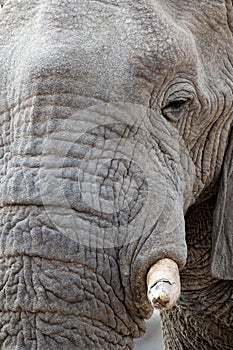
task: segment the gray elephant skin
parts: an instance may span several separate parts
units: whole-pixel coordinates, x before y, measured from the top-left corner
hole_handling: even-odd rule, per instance
[[[65,0],[8,0],[0,2],[0,124],[1,160],[0,195],[1,211],[0,346],[1,350],[133,349],[133,340],[145,333],[145,320],[151,316],[153,309],[147,298],[146,276],[150,267],[158,260],[169,257],[179,265],[182,293],[176,305],[161,312],[164,348],[175,350],[233,349],[233,173],[233,136],[231,132],[233,111],[233,5],[231,0]]]

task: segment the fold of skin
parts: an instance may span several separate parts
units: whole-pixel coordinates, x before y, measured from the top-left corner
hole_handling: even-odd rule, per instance
[[[118,283],[121,279],[116,252],[112,249],[108,251],[97,251],[88,247],[82,246],[65,236],[54,227],[42,207],[20,205],[1,209],[1,244],[0,323],[0,342],[3,349],[12,349],[17,348],[30,349],[130,349],[133,345],[132,337],[139,337],[144,331],[143,321],[138,317],[132,317],[124,304],[124,288]]]
[[[173,350],[174,346],[178,349],[188,349],[191,343],[194,350],[202,348],[205,349],[231,349],[232,345],[232,322],[231,322],[233,303],[232,296],[232,282],[228,280],[220,280],[215,278],[210,274],[212,237],[213,217],[216,201],[216,196],[215,196],[189,210],[186,215],[186,238],[188,246],[192,247],[189,252],[185,268],[180,272],[180,276],[182,285],[182,294],[178,304],[168,311],[161,312],[163,339],[165,349]]]

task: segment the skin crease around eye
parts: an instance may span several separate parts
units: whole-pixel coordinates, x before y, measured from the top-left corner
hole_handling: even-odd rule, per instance
[[[170,81],[169,87],[166,91],[162,98],[161,109],[163,116],[167,119],[172,122],[178,122],[182,118],[186,118],[190,110],[190,109],[199,105],[199,99],[198,94],[194,85],[191,81],[187,82],[188,81],[172,81],[172,84]]]

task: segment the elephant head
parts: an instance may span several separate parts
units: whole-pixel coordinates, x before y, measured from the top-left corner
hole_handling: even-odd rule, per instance
[[[0,39],[1,177],[1,286],[0,290],[1,328],[0,345],[4,349],[132,349],[133,338],[141,336],[145,330],[144,319],[151,316],[153,308],[147,297],[146,277],[151,268],[164,259],[183,271],[185,267],[190,248],[186,241],[186,213],[210,199],[218,197],[213,218],[212,251],[209,275],[219,280],[233,280],[232,202],[232,103],[233,73],[232,30],[233,4],[227,0],[208,1],[110,0],[106,1],[82,0],[29,0],[19,1],[7,0],[2,2],[0,13]],[[167,275],[163,270],[148,283],[151,288]],[[173,305],[166,302],[157,306],[164,309]]]

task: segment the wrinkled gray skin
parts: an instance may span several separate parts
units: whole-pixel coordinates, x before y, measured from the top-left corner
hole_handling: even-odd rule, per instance
[[[232,236],[229,232],[232,199],[230,134],[232,122],[233,56],[232,27],[233,6],[231,0],[107,0],[25,0],[21,1],[5,0],[0,11],[0,36],[1,218],[0,339],[1,349],[51,349],[133,349],[133,338],[142,336],[145,330],[144,319],[150,317],[152,310],[146,298],[146,273],[151,265],[160,258],[169,257],[179,264],[181,272],[182,294],[177,306],[162,313],[163,331],[165,349],[233,349],[233,331]],[[43,154],[43,142],[55,129],[61,120],[68,119],[76,112],[88,107],[115,102],[136,104],[154,110],[155,118],[145,140],[141,140],[159,155],[149,177],[166,179],[167,193],[161,215],[154,215],[150,229],[131,242],[108,248],[105,241],[102,249],[85,246],[64,234],[62,226],[58,228],[48,214],[48,207],[56,206],[52,195],[46,208],[41,197],[41,183],[38,175]],[[75,196],[75,177],[71,170],[67,180],[67,196],[80,218],[80,233],[90,222],[94,228],[116,225],[116,217],[86,208],[79,196]],[[66,164],[67,169],[75,170],[77,154],[71,151],[67,156],[71,161]],[[144,138],[141,132],[123,133],[121,129],[118,137]],[[119,217],[118,228],[129,224],[130,207],[125,218]],[[159,208],[164,188],[160,189],[158,180],[158,202],[153,204],[151,210]],[[168,219],[174,220],[174,231],[167,232],[163,227]],[[117,104],[111,108],[112,117],[117,119],[122,112]],[[179,217],[174,207],[173,197],[177,199]],[[122,185],[131,179],[118,179]],[[185,220],[187,250],[185,245],[184,214]],[[220,181],[224,158],[226,165]],[[84,138],[79,141],[85,145],[89,142]],[[69,143],[69,130],[64,135]],[[99,179],[103,184],[107,173]],[[139,220],[146,221],[144,213]]]

